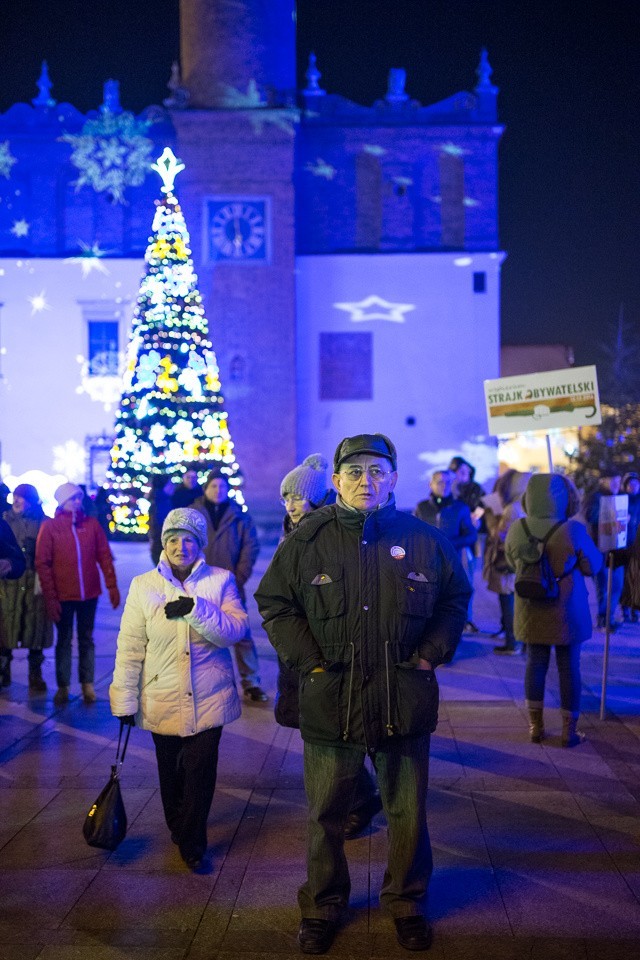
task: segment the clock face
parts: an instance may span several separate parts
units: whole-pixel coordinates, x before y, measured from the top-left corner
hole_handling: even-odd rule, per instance
[[[267,201],[263,199],[240,199],[209,200],[207,221],[209,244],[209,259],[218,261],[239,262],[248,261],[267,261]]]

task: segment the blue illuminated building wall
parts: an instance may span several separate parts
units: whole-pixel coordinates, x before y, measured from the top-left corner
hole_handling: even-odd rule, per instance
[[[106,82],[103,104],[87,115],[54,100],[55,89],[44,68],[32,103],[16,103],[0,119],[0,406],[3,474],[21,478],[29,468],[81,481],[90,437],[111,435],[117,390],[113,355],[95,361],[96,326],[118,330],[118,350],[123,351],[160,182],[148,166],[169,144],[187,166],[176,185],[191,235],[193,255],[217,353],[238,457],[247,476],[247,500],[257,506],[276,503],[280,478],[303,456],[318,449],[328,455],[345,433],[380,429],[392,434],[402,454],[403,470],[397,496],[409,506],[424,493],[425,473],[460,451],[492,473],[496,454],[485,433],[482,379],[499,376],[500,253],[497,222],[497,150],[501,134],[489,61],[483,51],[478,64],[461,65],[467,77],[477,66],[474,88],[425,107],[412,98],[403,70],[391,70],[387,90],[369,107],[323,90],[319,66],[311,54],[303,90],[295,91],[295,30],[292,0],[182,0],[180,70],[173,73],[168,100],[134,117],[121,109],[117,82]],[[237,260],[216,254],[210,220],[223,218],[228,199],[244,202],[263,220],[266,245]],[[6,412],[17,401],[40,431],[32,446]],[[44,388],[33,393],[27,372],[41,368]],[[42,394],[55,391],[57,403],[42,408]]]

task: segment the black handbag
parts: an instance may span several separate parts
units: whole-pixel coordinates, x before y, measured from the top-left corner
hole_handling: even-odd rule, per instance
[[[131,728],[128,724],[121,756],[120,749],[124,724],[121,720],[115,764],[112,765],[110,779],[93,804],[86,816],[83,826],[83,835],[88,845],[111,851],[115,850],[126,835],[127,827],[127,819],[121,792],[119,777],[121,767],[124,761]]]

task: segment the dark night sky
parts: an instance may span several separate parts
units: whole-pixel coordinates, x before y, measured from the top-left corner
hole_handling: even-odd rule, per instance
[[[499,119],[507,128],[500,150],[500,238],[508,257],[503,268],[502,337],[505,343],[564,342],[574,346],[578,364],[598,362],[601,342],[611,342],[621,302],[633,335],[640,333],[640,127],[637,110],[640,70],[640,4],[623,0],[591,0],[589,4],[557,0],[298,0],[298,51],[300,87],[309,50],[316,51],[324,88],[368,105],[385,93],[388,68],[402,65],[407,71],[407,91],[425,105],[474,86],[480,47],[487,46],[499,93]],[[33,96],[41,59],[48,59],[56,100],[73,102],[81,111],[99,106],[103,81],[110,77],[120,80],[123,107],[137,111],[164,98],[171,61],[178,56],[178,0],[22,0],[3,4],[4,51],[0,65],[0,110]]]

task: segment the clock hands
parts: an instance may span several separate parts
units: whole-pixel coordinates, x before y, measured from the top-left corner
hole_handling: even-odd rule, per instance
[[[233,242],[237,252],[239,253],[242,247],[243,238],[238,217],[234,217],[234,230],[235,232]]]

